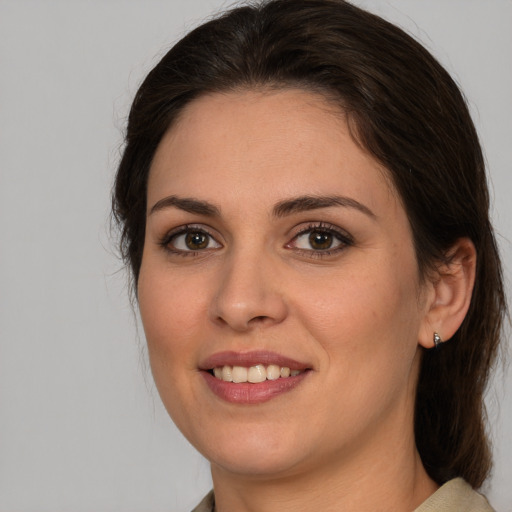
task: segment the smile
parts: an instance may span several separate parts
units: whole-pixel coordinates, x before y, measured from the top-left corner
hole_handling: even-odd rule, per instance
[[[247,382],[252,383],[260,383],[267,380],[272,381],[285,378],[294,377],[300,374],[303,370],[292,370],[288,367],[273,364],[266,366],[262,364],[258,364],[250,367],[238,366],[231,366],[227,365],[215,367],[212,371],[213,375],[218,379],[226,382],[243,383]]]
[[[223,401],[242,405],[263,403],[273,399],[299,386],[311,372],[311,366],[272,352],[264,351],[255,351],[243,353],[230,351],[215,354],[203,361],[199,368],[202,376],[211,392]]]

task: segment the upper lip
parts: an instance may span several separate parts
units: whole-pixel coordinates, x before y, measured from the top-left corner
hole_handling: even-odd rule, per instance
[[[212,355],[203,360],[199,366],[200,370],[210,370],[216,367],[229,366],[234,366],[251,367],[259,364],[268,365],[274,364],[283,367],[287,367],[291,370],[303,370],[311,368],[311,365],[293,359],[274,352],[262,350],[243,352],[229,351],[219,352]]]

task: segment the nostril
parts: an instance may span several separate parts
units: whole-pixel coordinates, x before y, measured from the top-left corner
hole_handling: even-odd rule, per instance
[[[272,318],[270,316],[264,315],[257,315],[259,316],[255,316],[249,320],[248,325],[252,325],[265,324],[268,322],[272,322]]]

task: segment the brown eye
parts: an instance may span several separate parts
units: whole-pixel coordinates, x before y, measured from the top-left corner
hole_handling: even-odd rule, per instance
[[[301,254],[315,257],[330,256],[342,251],[348,247],[354,244],[353,239],[349,233],[336,226],[328,224],[321,223],[318,225],[312,225],[295,236],[293,240],[285,246],[292,249],[297,249]]]
[[[315,250],[326,250],[332,247],[333,241],[334,241],[334,237],[332,233],[324,231],[311,231],[308,238],[309,243],[311,248]]]
[[[185,244],[189,250],[199,250],[204,249],[208,246],[209,240],[209,236],[202,232],[188,232],[185,237]]]
[[[162,241],[162,245],[172,252],[179,253],[185,255],[188,253],[192,255],[198,252],[221,248],[223,246],[215,240],[212,235],[205,231],[191,226],[192,227],[185,227],[178,232],[171,235]]]

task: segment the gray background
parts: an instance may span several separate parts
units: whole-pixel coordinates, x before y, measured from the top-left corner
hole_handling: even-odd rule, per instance
[[[137,326],[126,295],[126,277],[114,255],[108,232],[109,192],[120,149],[127,110],[140,80],[172,43],[206,16],[228,3],[217,0],[82,0],[0,0],[0,512],[31,511],[187,511],[210,486],[208,466],[182,438],[161,407],[146,362],[143,337]],[[421,39],[463,85],[485,147],[494,193],[494,216],[510,284],[512,240],[511,164],[512,104],[512,2],[508,0],[357,0],[359,4],[399,24]],[[508,376],[499,375],[488,396],[497,464],[487,491],[498,511],[512,511],[512,377],[509,369]]]

